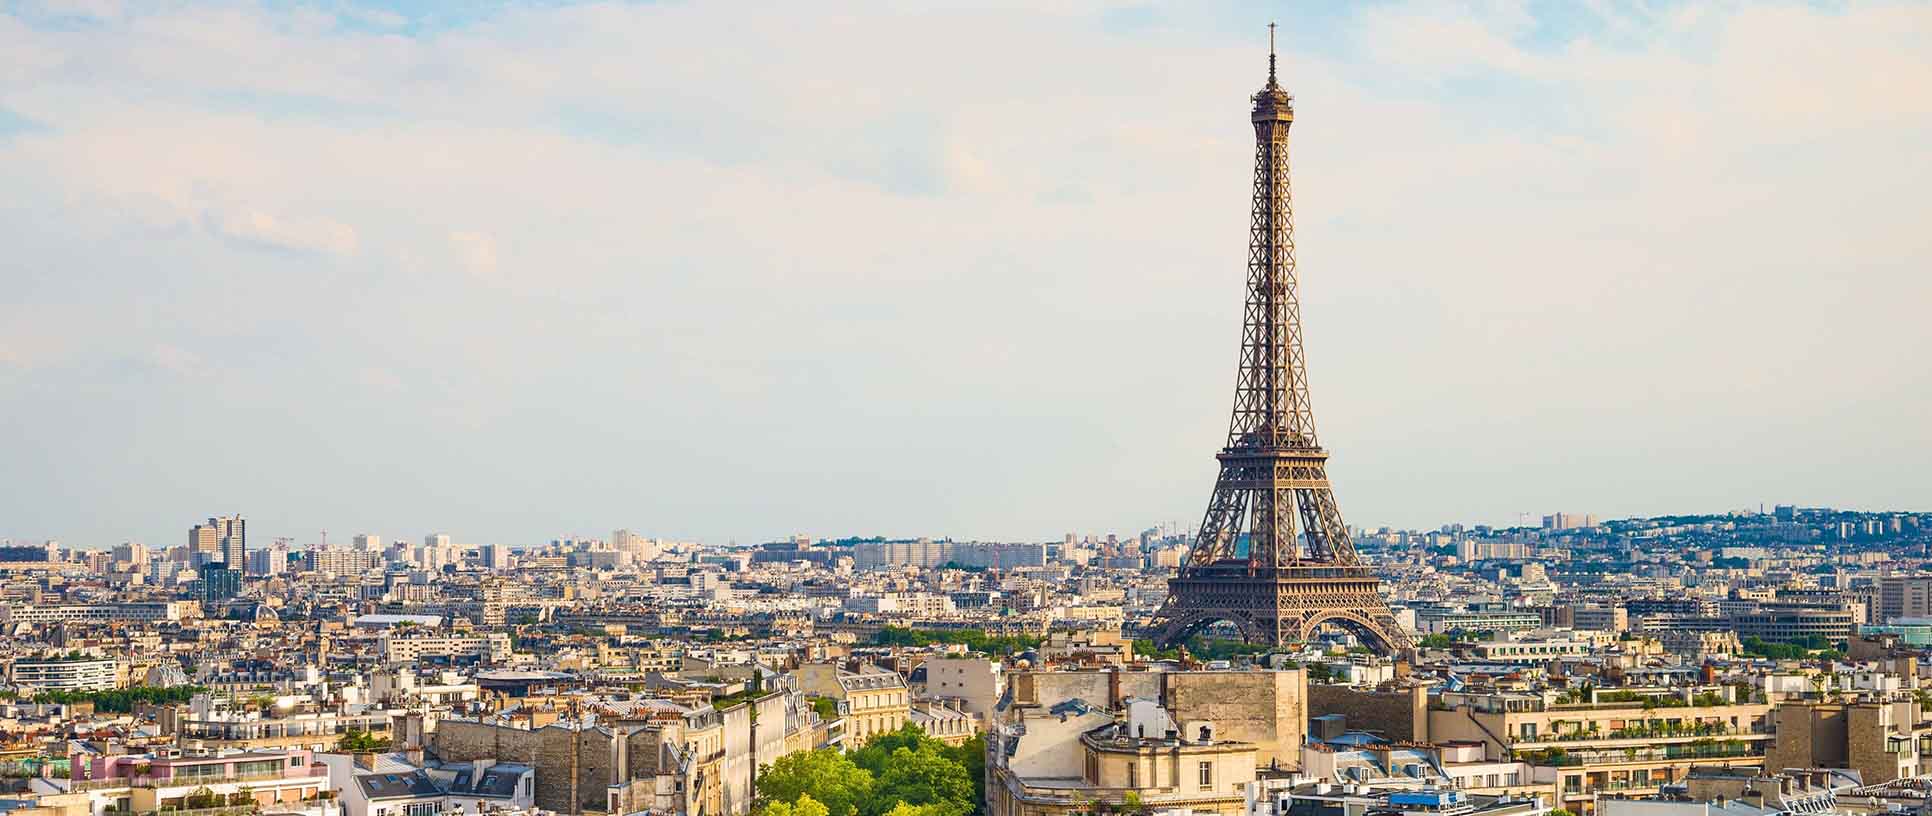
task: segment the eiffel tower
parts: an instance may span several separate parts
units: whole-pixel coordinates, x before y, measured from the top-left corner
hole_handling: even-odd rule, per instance
[[[1325,625],[1343,628],[1386,655],[1409,651],[1413,645],[1380,596],[1380,579],[1359,559],[1324,472],[1328,454],[1318,443],[1305,376],[1288,170],[1288,136],[1293,117],[1292,98],[1277,82],[1271,23],[1268,82],[1251,100],[1256,144],[1246,306],[1234,405],[1226,445],[1217,456],[1222,467],[1195,543],[1152,626],[1162,646],[1177,645],[1216,621],[1234,624],[1246,642],[1279,645],[1304,641]]]

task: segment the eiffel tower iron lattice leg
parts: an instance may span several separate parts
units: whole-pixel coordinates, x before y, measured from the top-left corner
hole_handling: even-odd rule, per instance
[[[1382,600],[1380,579],[1359,559],[1325,474],[1328,454],[1318,443],[1306,379],[1292,227],[1292,204],[1288,176],[1288,132],[1293,119],[1292,98],[1278,85],[1271,47],[1268,83],[1252,100],[1256,144],[1247,294],[1234,404],[1227,443],[1218,455],[1221,471],[1193,547],[1155,618],[1154,630],[1161,646],[1176,645],[1218,621],[1232,623],[1247,642],[1278,645],[1304,641],[1326,626],[1342,627],[1385,655],[1412,650],[1411,640]]]

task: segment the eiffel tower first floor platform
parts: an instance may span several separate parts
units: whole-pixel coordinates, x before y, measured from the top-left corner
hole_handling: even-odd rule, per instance
[[[1334,626],[1349,632],[1382,655],[1410,653],[1414,644],[1380,597],[1380,579],[1367,567],[1326,565],[1291,566],[1273,570],[1252,569],[1243,561],[1189,567],[1169,582],[1169,593],[1151,627],[1158,645],[1165,648],[1180,644],[1210,625],[1224,621],[1236,626],[1244,641],[1278,646],[1305,642],[1324,626]]]

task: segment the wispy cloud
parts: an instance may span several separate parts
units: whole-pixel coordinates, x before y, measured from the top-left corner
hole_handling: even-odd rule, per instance
[[[244,246],[295,252],[343,255],[354,254],[358,244],[356,231],[348,225],[322,218],[283,218],[257,210],[244,211],[211,217],[215,231],[221,236]]]

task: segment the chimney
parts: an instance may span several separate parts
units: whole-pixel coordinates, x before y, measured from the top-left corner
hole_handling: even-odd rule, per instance
[[[372,771],[376,769],[376,754],[372,752],[358,752],[353,755],[353,762],[355,767],[365,770]]]
[[[425,749],[418,745],[413,745],[405,748],[400,752],[409,763],[413,766],[420,767],[423,765],[425,757]]]

